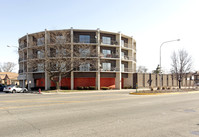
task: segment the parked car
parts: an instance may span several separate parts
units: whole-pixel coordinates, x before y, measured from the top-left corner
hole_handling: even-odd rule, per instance
[[[29,91],[25,88],[22,88],[16,85],[13,85],[5,87],[3,91],[7,93],[10,93],[8,92],[13,93],[14,93],[18,92],[19,94],[19,92],[22,93]]]
[[[4,91],[3,90],[6,86],[2,84],[0,84],[0,91]]]

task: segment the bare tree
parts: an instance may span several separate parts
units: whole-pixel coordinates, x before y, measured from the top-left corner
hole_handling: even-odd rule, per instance
[[[11,62],[7,62],[3,63],[3,65],[1,67],[0,72],[2,68],[2,71],[7,72],[12,72],[14,68],[16,65],[15,63]]]
[[[29,60],[30,66],[32,66],[33,71],[36,71],[41,70],[47,72],[51,80],[55,83],[56,83],[56,89],[60,90],[61,80],[64,77],[70,76],[71,72],[74,71],[87,71],[96,70],[97,68],[97,58],[93,57],[97,57],[96,46],[94,45],[78,43],[73,45],[73,48],[71,48],[70,40],[71,40],[70,36],[68,32],[62,32],[58,31],[60,32],[49,32],[48,35],[50,38],[48,42],[48,47],[46,50],[44,47],[39,49],[38,48],[34,51],[33,52],[32,57],[35,58],[40,58],[39,60]],[[41,35],[37,37],[45,37]],[[42,61],[42,58],[46,58],[44,59]]]
[[[137,72],[140,73],[145,73],[149,70],[144,66],[138,66]]]
[[[183,79],[186,75],[186,73],[189,73],[192,67],[192,61],[191,56],[189,56],[187,52],[184,50],[179,50],[177,54],[175,51],[174,51],[171,57],[172,62],[171,67],[171,73],[173,73],[177,79],[179,83],[179,88],[181,88],[181,83]]]

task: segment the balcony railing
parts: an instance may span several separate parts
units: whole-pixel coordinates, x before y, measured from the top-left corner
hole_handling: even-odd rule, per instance
[[[101,44],[106,45],[118,45],[118,42],[116,40],[112,40],[109,42],[103,42],[102,38],[100,41],[101,41]]]
[[[24,68],[24,72],[23,69],[18,70],[18,72],[19,74],[25,72],[27,72],[27,68]]]
[[[121,47],[126,48],[131,48],[132,50],[133,46],[132,44],[125,43],[121,45]]]
[[[102,53],[100,53],[100,57],[103,58],[119,58],[119,55],[115,54],[108,54],[106,55]]]
[[[94,58],[99,56],[95,53],[89,54],[78,53],[74,53],[73,56],[77,58]]]
[[[133,72],[133,69],[131,68],[125,68],[121,69],[121,72]]]
[[[19,70],[18,72],[19,74],[24,72],[22,71],[24,70]]]
[[[101,68],[101,72],[108,72],[106,71],[110,72],[108,71],[116,72],[114,71],[119,71],[119,68],[113,67],[109,68]]]
[[[77,43],[81,43],[88,44],[95,43],[93,44],[97,43],[97,40],[96,39],[92,39],[85,41],[87,40],[83,41],[80,41],[79,38],[74,38],[74,41],[72,42]]]
[[[39,70],[38,68],[30,68],[29,67],[28,72],[44,72],[44,69]]]
[[[29,55],[28,58],[31,59],[44,59],[46,57],[43,55]]]
[[[18,60],[19,62],[23,61],[27,61],[27,57],[24,57],[24,60],[23,58],[19,58]]]
[[[23,58],[19,58],[18,60],[19,62],[23,61]]]
[[[125,60],[133,60],[133,58],[134,57],[125,55],[120,57],[122,58],[120,59]]]
[[[27,44],[19,44],[19,50],[27,47]]]
[[[77,68],[75,69],[74,70],[74,71],[87,72],[93,71],[97,71],[97,69],[95,68],[83,68],[79,69],[81,68]]]

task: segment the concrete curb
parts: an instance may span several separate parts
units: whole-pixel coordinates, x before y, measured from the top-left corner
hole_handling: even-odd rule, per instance
[[[136,92],[138,93],[134,92],[130,92],[129,94],[136,95],[160,95],[173,94],[180,94],[193,93],[199,93],[199,91],[190,91],[186,92],[177,92],[163,93],[142,93]]]

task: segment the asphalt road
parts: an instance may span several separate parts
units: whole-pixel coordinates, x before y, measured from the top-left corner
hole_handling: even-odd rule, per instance
[[[123,91],[121,92],[100,92],[78,93],[56,94],[0,94],[0,137],[195,137],[199,136],[199,93],[167,95],[147,96],[129,95],[127,91]]]

